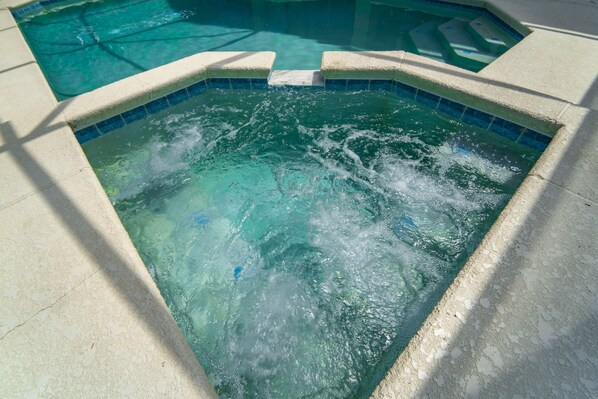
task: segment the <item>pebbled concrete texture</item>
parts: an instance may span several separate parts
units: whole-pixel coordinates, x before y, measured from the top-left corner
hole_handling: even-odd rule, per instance
[[[374,78],[386,78],[391,79],[395,77],[395,72],[399,67],[403,58],[407,54],[403,51],[382,51],[378,52],[374,51],[352,52],[329,51],[323,53],[321,65],[321,73],[326,79],[345,78],[357,78],[361,79]]]
[[[536,174],[576,194],[598,203],[598,157],[595,152],[598,147],[598,111],[575,106],[571,106],[563,114],[559,121],[564,125],[543,155],[537,162],[531,173]]]
[[[525,88],[529,88],[546,95],[558,98],[574,104],[579,104],[588,108],[598,109],[598,98],[585,98],[588,91],[587,82],[595,81],[598,77],[598,37],[592,40],[588,39],[571,40],[571,35],[541,29],[537,29],[516,46],[509,50],[506,57],[500,57],[481,71],[479,75],[483,77],[496,77],[497,81]],[[595,17],[598,21],[598,5],[594,10]],[[559,51],[546,51],[547,47]],[[542,59],[542,63],[533,62],[537,59]],[[514,69],[518,73],[511,73]],[[567,75],[562,74],[567,70]],[[590,89],[596,91],[595,87]]]

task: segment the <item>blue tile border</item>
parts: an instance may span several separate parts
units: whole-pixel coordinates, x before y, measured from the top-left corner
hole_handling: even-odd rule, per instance
[[[92,125],[88,127],[87,127],[76,132],[76,137],[81,145],[89,141],[98,137],[102,134],[98,129],[96,125]]]
[[[230,83],[230,87],[233,89],[251,89],[251,79],[241,78],[238,78],[234,79],[229,79]]]
[[[121,114],[115,116],[102,121],[97,123],[96,124],[97,129],[103,134],[119,128],[125,126],[125,122]]]
[[[485,112],[469,107],[465,111],[461,119],[465,122],[482,128],[483,129],[488,129],[490,126],[494,118],[494,116]]]
[[[145,107],[146,106],[140,106],[138,107],[128,111],[126,111],[121,114],[126,124],[129,124],[133,122],[144,118],[149,115]]]
[[[207,81],[209,87],[212,88],[224,89],[228,89],[232,88],[231,83],[231,79],[227,78],[212,78]]]
[[[186,89],[190,97],[195,96],[201,94],[207,90],[207,84],[205,80],[203,80],[198,82],[187,87]]]
[[[348,79],[346,85],[346,89],[349,90],[369,90],[370,80],[358,79]]]
[[[396,81],[394,83],[393,89],[394,87],[394,93],[402,97],[414,100],[418,91],[418,89],[412,86]]]
[[[512,122],[503,119],[496,116],[488,129],[504,137],[513,141],[517,141],[525,129],[521,126]]]
[[[251,87],[254,90],[263,90],[268,89],[268,80],[264,78],[265,79],[250,79]]]
[[[449,100],[445,98],[441,98],[437,108],[439,111],[449,115],[457,119],[461,119],[463,115],[465,110],[467,107],[465,105]]]
[[[42,7],[42,6],[41,2],[36,2],[29,5],[16,9],[11,12],[14,17],[21,16],[29,12],[38,8]]]
[[[551,141],[551,137],[483,111],[465,105],[398,81],[388,80],[373,80],[351,79],[325,79],[325,89],[332,91],[356,91],[365,89],[374,90],[380,88],[395,94],[402,98],[414,101],[448,115],[458,120],[484,129],[520,144],[539,151],[543,151]]]
[[[549,136],[504,119],[401,82],[387,79],[326,79],[324,88],[318,87],[314,88],[329,91],[347,91],[380,90],[392,93],[402,98],[417,102],[456,119],[479,127],[506,138],[512,141],[539,151],[543,151],[551,140]],[[203,80],[137,107],[75,132],[78,140],[82,144],[113,130],[147,117],[147,116],[183,102],[190,98],[204,93],[208,88],[219,89],[288,90],[288,87],[270,87],[266,79],[230,78],[212,78]]]
[[[193,97],[204,93],[208,88],[245,89],[253,89],[255,90],[268,89],[268,84],[267,79],[256,78],[252,79],[246,78],[212,78],[197,82],[185,88],[183,88],[139,106],[85,128],[76,131],[75,133],[80,145],[104,134],[139,120],[170,107],[181,103]]]
[[[328,90],[346,90],[347,86],[347,79],[326,79],[325,82],[325,89]]]
[[[545,150],[550,142],[552,138],[546,136],[543,134],[536,131],[530,129],[526,129],[519,138],[518,143],[528,147],[530,147],[540,152]]]
[[[369,90],[376,90],[391,91],[392,93],[394,86],[395,82],[394,81],[384,80],[370,80],[369,83]]]
[[[422,90],[418,90],[415,98],[417,102],[419,102],[429,106],[435,109],[437,108],[440,102],[440,97],[436,95]]]
[[[160,111],[169,107],[169,105],[168,101],[166,97],[163,97],[156,99],[145,104],[145,107],[148,113],[151,114],[156,113]]]
[[[166,98],[167,101],[170,106],[178,104],[183,102],[188,99],[190,97],[186,87],[167,95]]]

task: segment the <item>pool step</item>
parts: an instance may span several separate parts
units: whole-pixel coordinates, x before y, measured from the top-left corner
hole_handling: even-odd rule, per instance
[[[319,71],[315,70],[276,70],[271,73],[268,83],[271,86],[285,86],[289,87],[306,86],[324,87],[324,80]]]
[[[516,44],[516,40],[487,17],[485,16],[481,16],[467,24],[467,29],[473,38],[486,49],[491,51],[495,51],[501,54],[505,52],[510,48]]]
[[[480,70],[497,58],[497,54],[482,48],[467,31],[468,22],[457,19],[453,19],[438,26],[439,36],[441,42],[449,53],[454,64],[464,68],[476,71]]]
[[[415,47],[415,51],[417,54],[443,62],[448,61],[449,57],[448,53],[440,43],[437,36],[437,28],[445,19],[435,18],[409,31],[409,37]]]

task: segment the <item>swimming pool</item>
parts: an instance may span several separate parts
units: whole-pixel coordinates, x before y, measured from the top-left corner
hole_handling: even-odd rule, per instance
[[[15,12],[20,27],[58,99],[63,99],[89,91],[115,81],[199,52],[214,51],[274,51],[278,55],[273,69],[292,70],[319,70],[322,52],[333,50],[406,50],[475,71],[479,70],[524,37],[485,9],[439,1],[408,1],[322,0],[302,1],[228,0],[213,1],[165,0],[132,0],[78,1],[68,0],[29,10]]]
[[[417,329],[541,153],[481,128],[475,127],[387,91],[261,90],[211,89],[197,97],[86,142],[83,147],[113,204],[200,362],[223,397],[367,397]]]

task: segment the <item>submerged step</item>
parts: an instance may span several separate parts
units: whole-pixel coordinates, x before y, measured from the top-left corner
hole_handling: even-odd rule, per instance
[[[516,40],[486,16],[481,16],[467,24],[467,30],[475,40],[485,48],[489,50],[498,52],[502,54],[503,53],[516,44]]]
[[[446,49],[451,55],[451,59],[457,65],[469,69],[476,70],[480,70],[487,65],[496,59],[497,55],[480,47],[466,29],[468,22],[457,19],[453,19],[438,26],[438,30],[440,34],[440,39]]]
[[[409,37],[413,43],[417,54],[443,62],[447,62],[449,58],[447,53],[439,41],[437,35],[437,28],[445,20],[435,18],[409,31]]]
[[[318,70],[276,70],[271,73],[268,83],[271,86],[309,86],[324,87],[324,79]]]

